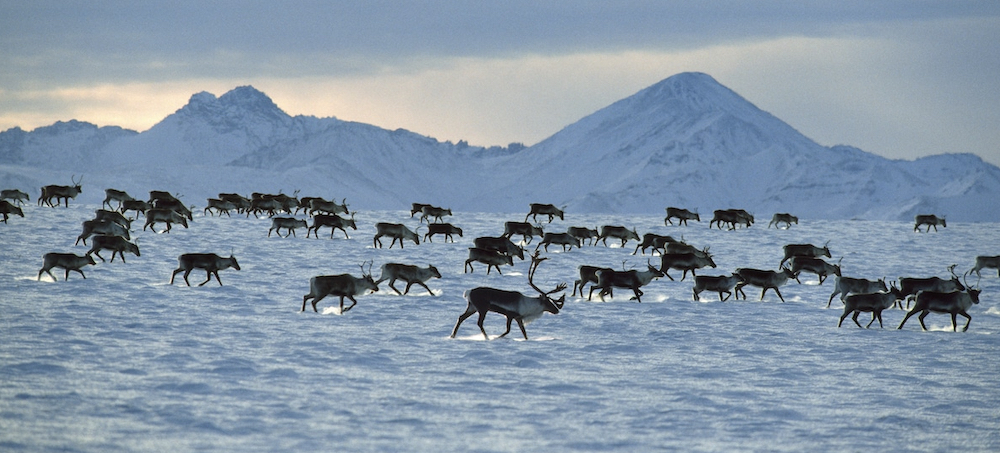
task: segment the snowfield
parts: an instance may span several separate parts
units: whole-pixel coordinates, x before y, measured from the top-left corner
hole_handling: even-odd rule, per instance
[[[449,339],[458,316],[466,309],[463,292],[480,285],[532,293],[527,281],[528,260],[487,275],[484,264],[465,274],[462,267],[474,237],[502,234],[504,221],[523,219],[524,213],[457,213],[445,220],[463,228],[465,237],[377,249],[372,246],[376,221],[419,225],[407,210],[357,212],[358,230],[306,239],[304,229],[291,238],[267,237],[270,219],[203,217],[198,209],[190,226],[162,234],[142,230],[142,217],[132,228],[142,253],[84,268],[86,279],[73,272],[67,280],[36,279],[45,252],[87,252],[73,242],[98,205],[71,202],[70,208],[37,208],[33,197],[24,214],[0,226],[0,451],[386,451],[469,452],[544,451],[1000,451],[1000,309],[997,304],[1000,280],[995,269],[982,272],[982,302],[969,310],[973,318],[968,332],[952,332],[950,316],[931,314],[926,333],[914,317],[898,331],[904,310],[885,310],[885,328],[860,329],[848,318],[839,329],[840,301],[826,309],[834,278],[821,285],[811,273],[780,288],[785,304],[770,290],[761,302],[759,289],[747,287],[748,300],[721,302],[710,292],[693,302],[691,280],[653,280],[639,304],[620,288],[605,303],[569,296],[580,265],[639,268],[660,258],[633,254],[634,240],[622,247],[588,246],[566,252],[551,246],[535,277],[543,289],[567,282],[565,308],[527,325],[528,342],[516,327],[503,339],[504,317],[490,312],[485,325],[492,339],[485,342],[472,317]],[[585,215],[568,212],[566,219],[542,226],[557,233],[571,226],[624,225],[639,232],[665,233],[711,251],[718,266],[698,274],[723,275],[739,267],[777,268],[785,243],[829,243],[835,263],[842,258],[844,275],[864,278],[946,276],[952,263],[960,275],[973,266],[975,256],[1000,254],[998,224],[952,222],[938,232],[914,233],[912,222],[804,220],[786,230],[768,229],[762,212],[753,228],[728,231],[708,228],[708,217],[687,227],[664,226],[662,215]],[[338,316],[333,296],[320,301],[319,312],[299,312],[312,275],[359,273],[363,261],[373,261],[373,274],[386,262],[437,266],[443,278],[428,281],[434,297],[416,285],[403,297],[382,284],[378,293],[359,296],[356,308]],[[213,281],[201,287],[167,283],[181,253],[233,253],[243,269],[220,271],[223,287]],[[198,269],[189,276],[195,286],[206,278]]]

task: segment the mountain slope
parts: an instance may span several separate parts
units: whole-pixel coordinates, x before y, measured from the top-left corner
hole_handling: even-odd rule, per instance
[[[748,209],[764,220],[774,212],[791,212],[805,218],[910,219],[915,213],[939,213],[954,221],[999,221],[1000,169],[970,154],[939,155],[913,161],[892,161],[848,146],[823,147],[703,73],[677,74],[579,120],[536,145],[526,148],[481,148],[441,141],[404,130],[389,131],[375,126],[336,119],[289,115],[254,87],[239,87],[219,97],[204,92],[193,95],[187,104],[144,133],[72,121],[26,132],[16,128],[0,133],[0,182],[36,194],[40,185],[67,182],[73,174],[86,176],[83,200],[100,202],[104,188],[113,187],[143,198],[148,190],[167,190],[184,195],[188,203],[198,205],[220,192],[281,192],[348,200],[353,209],[406,209],[411,202],[427,202],[467,211],[524,212],[531,201],[566,205],[569,212],[661,212],[665,206],[682,206],[709,215],[713,209],[736,207]]]

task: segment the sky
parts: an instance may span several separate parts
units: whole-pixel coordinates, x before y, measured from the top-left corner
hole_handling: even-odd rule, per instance
[[[0,1],[0,131],[15,127],[27,130],[71,119],[144,131],[186,104],[192,94],[205,91],[220,95],[238,86],[251,85],[267,94],[287,113],[363,122],[389,129],[401,128],[443,140],[481,145],[535,144],[585,116],[672,75],[688,71],[702,71],[824,146],[846,144],[893,159],[911,159],[934,154],[968,152],[1000,166],[1000,1],[837,1],[530,1],[478,2],[456,1],[170,1]]]

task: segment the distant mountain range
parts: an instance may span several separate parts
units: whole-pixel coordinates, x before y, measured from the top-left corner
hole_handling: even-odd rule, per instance
[[[408,209],[411,202],[423,202],[466,211],[527,212],[529,203],[542,202],[565,206],[568,212],[611,213],[655,213],[668,206],[686,207],[710,217],[713,209],[744,208],[766,222],[774,212],[789,212],[804,218],[910,220],[917,213],[934,213],[955,221],[1000,221],[1000,169],[971,154],[943,154],[910,161],[888,159],[848,146],[823,147],[704,74],[682,72],[585,117],[535,145],[484,148],[446,142],[400,129],[392,131],[366,124],[335,119],[288,115],[263,93],[249,86],[235,88],[219,97],[205,92],[194,94],[186,105],[143,133],[75,121],[57,123],[28,132],[16,127],[0,133],[0,187],[21,189],[36,197],[42,184],[68,184],[71,176],[84,176],[82,201],[100,203],[106,187],[123,190],[145,199],[149,190],[165,190],[180,194],[187,203],[202,206],[220,192],[280,192],[347,200],[352,209]]]

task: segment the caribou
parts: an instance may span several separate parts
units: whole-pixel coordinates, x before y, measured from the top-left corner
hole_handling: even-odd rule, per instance
[[[329,215],[344,214],[349,214],[348,206],[346,203],[346,198],[343,198],[341,204],[337,204],[333,201],[328,201],[321,199],[311,199],[309,206],[309,215],[316,215],[317,213]]]
[[[411,218],[417,213],[422,213],[423,208],[425,207],[429,207],[433,206],[429,204],[417,203],[412,203],[411,206]]]
[[[578,239],[582,242],[586,240],[590,240],[590,245],[594,245],[594,244],[599,236],[597,229],[591,229],[584,227],[571,227],[573,226],[567,228],[567,233]]]
[[[811,244],[788,244],[783,246],[784,256],[779,265],[783,267],[785,262],[794,256],[822,257],[823,256],[830,258],[831,256],[830,251],[828,247],[829,241],[826,242],[823,247],[817,247]]]
[[[220,217],[224,213],[229,217],[231,217],[230,210],[237,210],[237,206],[232,202],[216,198],[207,198],[207,205],[203,211],[203,215],[210,215],[214,216],[216,212]]]
[[[807,256],[794,256],[789,260],[791,269],[795,275],[795,280],[801,284],[798,275],[803,271],[817,274],[819,278],[819,284],[822,284],[829,275],[833,274],[839,277],[842,275],[839,261],[836,265],[825,262],[822,258]]]
[[[975,259],[975,266],[967,273],[975,272],[980,278],[981,276],[980,271],[985,268],[989,268],[998,269],[998,277],[1000,277],[1000,256],[977,256]]]
[[[310,292],[303,296],[302,312],[304,312],[307,303],[310,299],[314,312],[318,312],[317,303],[327,296],[338,296],[340,300],[340,314],[345,313],[354,307],[357,303],[355,296],[364,294],[368,291],[378,292],[378,286],[370,272],[371,264],[369,264],[369,271],[366,273],[362,264],[362,277],[356,277],[349,274],[327,275],[315,276],[310,279]],[[345,297],[351,300],[352,304],[345,308],[344,303]]]
[[[775,213],[769,223],[768,228],[769,228],[773,225],[776,229],[780,229],[780,224],[783,223],[786,225],[786,229],[791,227],[793,223],[797,225],[798,223],[798,217],[795,216],[788,213]]]
[[[738,273],[734,273],[727,276],[695,276],[695,282],[693,288],[693,296],[695,301],[700,301],[700,293],[704,291],[714,291],[718,292],[720,301],[726,301],[729,297],[733,295],[733,289],[740,283],[744,281]],[[735,299],[738,300],[742,291],[737,291]],[[742,297],[746,299],[745,292]],[[725,297],[722,296],[725,292]]]
[[[392,237],[392,241],[389,248],[391,249],[398,239],[402,249],[405,238],[414,242],[414,244],[419,245],[419,238],[417,234],[404,225],[391,223],[380,222],[376,224],[377,232],[373,239],[373,245],[378,248],[383,247],[380,238],[384,236]]]
[[[885,284],[884,278],[876,281],[867,280],[867,279],[838,276],[835,281],[835,289],[829,299],[827,309],[831,306],[833,297],[840,293],[840,298],[842,302],[846,303],[846,297],[850,294],[861,294],[881,292],[885,292],[889,291]]]
[[[155,234],[155,223],[166,223],[166,228],[163,232],[170,232],[173,223],[180,223],[184,228],[188,228],[187,218],[179,213],[171,209],[159,208],[154,208],[146,211],[145,216],[146,221],[143,227],[144,232],[148,226]]]
[[[146,201],[138,200],[134,200],[130,201],[124,201],[120,210],[121,213],[124,214],[129,211],[135,211],[137,217],[139,213],[145,214],[148,210],[152,209],[152,205]]]
[[[30,195],[17,189],[3,189],[0,193],[0,200],[11,200],[13,205],[18,205],[23,206],[25,201],[30,201]]]
[[[468,303],[466,310],[459,318],[451,334],[451,338],[455,337],[462,322],[477,312],[479,316],[477,323],[485,339],[490,340],[483,326],[486,315],[490,311],[499,313],[505,316],[507,320],[507,330],[499,337],[504,337],[510,332],[512,322],[516,321],[525,339],[528,339],[524,325],[538,318],[545,312],[556,314],[563,308],[565,300],[564,293],[558,300],[550,297],[553,293],[562,291],[568,286],[564,283],[558,284],[553,290],[545,292],[533,283],[533,277],[540,263],[548,258],[539,258],[537,252],[531,259],[528,275],[528,283],[539,295],[535,297],[526,296],[520,292],[497,289],[489,287],[478,287],[467,291],[464,295]]]
[[[651,254],[654,252],[658,251],[662,254],[665,253],[667,244],[679,242],[677,240],[668,235],[661,235],[654,233],[645,233],[640,244],[638,244],[632,256],[641,251],[644,256],[646,248],[652,248]]]
[[[115,255],[119,254],[123,263],[125,263],[124,252],[127,251],[137,256],[141,256],[138,245],[118,236],[99,235],[93,237],[91,248],[86,255],[94,254],[98,256],[103,262],[106,261],[99,253],[100,250],[112,250],[111,262],[113,262]]]
[[[673,281],[675,279],[668,274],[670,269],[683,270],[681,281],[683,281],[689,271],[696,277],[695,270],[700,268],[707,267],[717,268],[717,267],[711,255],[694,252],[686,252],[684,253],[666,253],[661,256],[661,265],[660,269],[666,277]]]
[[[664,220],[665,227],[666,226],[674,225],[671,219],[676,218],[678,219],[678,226],[682,224],[686,226],[688,225],[688,220],[694,220],[700,222],[700,215],[696,212],[692,212],[686,209],[671,207],[667,207],[666,210],[667,215]]]
[[[530,203],[530,212],[526,216],[524,221],[527,222],[529,215],[537,223],[537,215],[547,215],[549,223],[553,221],[555,217],[559,217],[561,221],[564,220],[564,211],[551,204]]]
[[[753,215],[742,209],[729,209],[725,210],[715,210],[713,217],[709,224],[710,230],[715,223],[718,227],[721,231],[723,224],[728,224],[730,230],[735,230],[740,225],[744,225],[748,228],[754,223],[754,219]]]
[[[436,234],[441,234],[445,236],[445,241],[455,242],[453,235],[457,234],[460,237],[464,236],[461,228],[455,226],[449,223],[430,223],[428,226],[428,230],[423,239],[428,242],[432,242],[432,237]]]
[[[125,217],[121,212],[102,209],[95,210],[95,215],[94,220],[101,221],[108,221],[116,223],[127,229],[131,228],[132,219]]]
[[[77,271],[85,280],[86,277],[81,269],[87,265],[96,265],[96,263],[89,254],[81,256],[71,253],[57,253],[53,252],[44,254],[42,268],[39,270],[37,280],[40,280],[42,273],[46,273],[57,281],[57,277],[51,273],[51,268],[61,268],[65,270],[64,280],[68,280],[69,271]]]
[[[236,259],[231,253],[228,259],[213,253],[189,253],[178,256],[178,268],[173,271],[171,275],[170,284],[173,284],[175,276],[180,272],[184,272],[183,277],[187,286],[191,286],[188,277],[192,270],[196,268],[206,270],[206,280],[197,286],[202,286],[209,282],[213,276],[222,287],[221,279],[219,278],[218,271],[227,269],[231,267],[238,271],[241,269]]]
[[[298,219],[291,217],[274,217],[272,220],[272,225],[268,231],[268,237],[270,237],[273,230],[279,237],[284,237],[295,236],[295,228],[307,228],[307,238],[308,236],[308,228],[307,221],[303,219]],[[280,229],[285,228],[287,232],[285,236],[280,236]]]
[[[41,188],[41,194],[38,200],[38,206],[45,205],[52,207],[58,207],[62,199],[65,203],[65,207],[68,207],[68,201],[70,198],[75,199],[82,191],[82,175],[79,181],[75,180],[75,175],[71,177],[72,186],[52,185],[48,185]],[[54,197],[56,200],[55,204],[51,203]]]
[[[641,239],[635,229],[629,230],[623,226],[610,226],[606,225],[601,227],[601,231],[598,239],[607,247],[607,237],[616,238],[621,240],[621,245],[623,248],[627,241],[631,239],[638,241]]]
[[[389,280],[388,286],[400,295],[406,295],[413,284],[418,284],[423,287],[433,296],[433,292],[425,283],[431,278],[441,278],[442,276],[436,267],[429,265],[425,268],[421,268],[417,266],[413,265],[394,263],[387,263],[382,265],[380,278],[374,283],[377,285],[384,281]],[[405,281],[407,285],[402,293],[393,285],[397,279]]]
[[[331,230],[330,238],[333,239],[335,231],[339,229],[343,231],[345,235],[345,238],[350,239],[345,228],[349,227],[357,231],[357,227],[352,212],[352,217],[348,219],[333,215],[318,214],[313,217],[313,225],[307,228],[307,239],[312,231],[318,240],[318,228],[330,226]]]
[[[957,315],[961,315],[968,320],[962,331],[968,330],[972,318],[966,311],[974,304],[978,304],[981,289],[968,288],[964,290],[946,291],[921,291],[916,294],[916,300],[913,309],[909,311],[903,319],[898,328],[900,330],[910,317],[919,312],[918,319],[923,330],[928,330],[923,320],[930,312],[951,314],[953,331],[957,331]]]
[[[118,203],[117,209],[121,208],[124,201],[133,200],[135,199],[126,193],[127,192],[110,188],[105,189],[106,196],[102,203],[102,207],[106,205],[110,210],[112,207],[111,202],[113,201]]]
[[[180,199],[167,191],[151,190],[149,193],[149,198],[147,202],[153,205],[158,201],[175,202],[180,203]]]
[[[476,248],[499,252],[500,253],[511,257],[515,256],[524,261],[524,249],[520,246],[515,244],[506,237],[493,237],[485,236],[483,237],[478,237],[474,239],[474,244]]]
[[[426,220],[429,224],[432,217],[435,222],[441,222],[444,216],[449,216],[453,215],[451,209],[442,208],[433,206],[424,206],[421,210],[422,214],[419,220],[421,223]]]
[[[189,220],[193,220],[193,215],[192,211],[179,200],[175,199],[159,199],[152,202],[153,209],[167,209],[175,212]]]
[[[920,278],[899,277],[900,290],[907,298],[906,308],[908,309],[911,301],[919,291],[925,291],[943,292],[958,291],[964,291],[966,288],[962,283],[954,272],[956,265],[952,264],[948,269],[952,276],[950,280],[942,279],[938,277]],[[899,307],[902,308],[902,303]]]
[[[234,193],[219,193],[218,199],[227,202],[231,203],[235,206],[238,213],[242,213],[249,210],[251,204],[249,199],[246,198],[241,195]]]
[[[0,215],[2,215],[2,222],[6,224],[10,215],[17,215],[23,218],[24,217],[23,210],[19,207],[11,203],[6,200],[0,200]]]
[[[890,290],[881,292],[871,293],[852,294],[846,297],[844,310],[837,327],[841,327],[843,320],[851,313],[853,313],[853,320],[860,328],[861,326],[857,319],[861,312],[872,312],[872,320],[864,327],[868,329],[877,318],[881,328],[883,327],[881,313],[885,309],[892,307],[900,300],[904,297],[898,288],[893,284]]]
[[[82,241],[85,246],[87,245],[87,239],[93,235],[98,234],[104,235],[119,236],[127,240],[131,239],[128,229],[120,224],[109,220],[97,220],[95,219],[82,222],[82,232],[78,237],[74,245],[78,245]]]
[[[581,241],[567,232],[565,233],[544,233],[543,237],[539,244],[536,247],[536,252],[540,247],[544,246],[545,251],[548,252],[548,244],[557,244],[562,246],[564,252],[567,251],[567,246],[570,251],[575,246],[581,249]]]
[[[929,215],[915,215],[915,221],[914,232],[919,231],[919,228],[924,225],[927,225],[927,228],[925,232],[929,232],[932,226],[937,233],[937,225],[941,225],[942,227],[946,227],[946,221],[944,217],[938,217],[935,215],[931,214]]]
[[[582,292],[585,285],[589,283],[596,284],[598,280],[597,272],[603,270],[613,270],[610,268],[585,265],[581,265],[579,268],[579,272],[580,278],[574,282],[574,287],[572,295],[576,297],[577,288],[579,288],[580,297],[582,297]],[[587,299],[591,301],[591,299],[594,288],[593,285]]]
[[[784,300],[778,288],[786,283],[789,278],[794,278],[794,273],[788,268],[782,267],[780,271],[755,269],[749,268],[737,268],[736,273],[744,280],[736,285],[735,291],[741,292],[743,287],[749,285],[755,286],[763,288],[760,298],[762,301],[765,294],[768,289],[773,289],[783,303]]]
[[[535,226],[525,222],[507,221],[505,224],[505,231],[503,237],[509,238],[516,234],[522,235],[522,242],[529,244],[534,236],[543,236],[544,234],[543,229],[539,226]]]
[[[596,272],[598,282],[591,287],[591,294],[594,288],[600,288],[599,295],[603,303],[605,294],[613,296],[612,288],[616,287],[632,289],[634,295],[634,299],[641,303],[641,297],[644,293],[639,288],[646,285],[654,279],[664,276],[666,274],[647,262],[647,271],[630,270],[624,271],[618,271],[610,269],[601,269]]]
[[[492,267],[497,267],[498,273],[502,274],[499,266],[504,264],[513,266],[513,259],[511,255],[507,255],[495,250],[490,250],[473,247],[469,247],[469,257],[465,262],[464,273],[474,272],[471,262],[479,262],[487,264],[487,274],[489,274]]]

